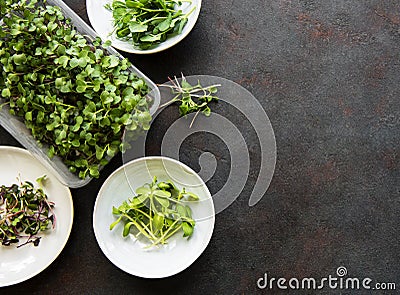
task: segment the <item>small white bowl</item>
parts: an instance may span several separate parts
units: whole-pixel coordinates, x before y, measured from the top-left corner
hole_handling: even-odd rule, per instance
[[[72,227],[74,214],[72,197],[69,189],[60,182],[57,177],[26,150],[17,147],[5,146],[0,146],[0,185],[10,185],[18,182],[17,177],[21,182],[29,181],[37,187],[36,179],[46,175],[44,190],[50,200],[55,202],[54,212],[56,219],[55,228],[38,234],[38,236],[43,237],[37,247],[29,244],[17,249],[17,244],[13,244],[9,246],[0,246],[0,287],[13,285],[29,279],[35,276],[44,270],[57,258],[64,248],[70,235]],[[27,241],[24,238],[21,243]]]
[[[126,52],[137,54],[148,54],[160,52],[169,48],[177,44],[187,36],[193,28],[199,16],[201,7],[201,0],[193,0],[191,6],[185,1],[180,8],[182,9],[183,13],[188,13],[195,6],[195,10],[188,16],[188,21],[184,27],[182,33],[172,37],[150,49],[144,49],[136,48],[132,43],[120,40],[116,38],[115,34],[110,34],[114,30],[112,13],[103,6],[112,3],[112,0],[86,0],[86,8],[89,19],[92,26],[97,33],[104,41],[109,40],[111,41],[113,47]]]
[[[191,168],[176,160],[165,157],[144,157],[129,162],[118,169],[105,181],[98,194],[94,208],[93,221],[94,232],[98,243],[105,256],[117,267],[130,274],[145,278],[161,278],[171,276],[184,270],[196,260],[206,248],[211,238],[215,221],[215,212],[211,194],[203,181]],[[193,212],[193,217],[196,222],[193,234],[189,239],[183,238],[182,233],[178,233],[171,237],[166,245],[148,248],[147,242],[138,240],[132,235],[122,237],[123,224],[119,223],[113,230],[109,229],[110,224],[118,218],[112,214],[112,206],[118,207],[124,201],[133,196],[136,188],[152,181],[154,175],[159,181],[172,180],[179,189],[185,187],[187,191],[197,194],[201,200],[189,204]]]

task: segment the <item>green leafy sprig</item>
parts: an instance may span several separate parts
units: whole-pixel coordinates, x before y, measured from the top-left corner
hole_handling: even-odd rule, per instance
[[[129,61],[110,54],[103,46],[99,38],[93,40],[79,33],[63,15],[59,7],[46,5],[44,1],[32,0],[0,0],[1,13],[6,13],[0,26],[0,87],[2,102],[9,107],[10,113],[21,117],[39,143],[48,146],[48,154],[51,159],[55,154],[62,159],[72,173],[76,173],[81,178],[98,177],[100,168],[105,165],[117,152],[126,148],[121,140],[124,127],[137,133],[149,129],[151,118],[147,99],[148,87],[144,81],[131,72]]]
[[[191,238],[195,226],[195,222],[192,217],[192,209],[187,205],[187,201],[198,201],[199,197],[191,192],[187,192],[184,188],[180,191],[171,181],[161,182],[158,183],[155,176],[153,182],[142,186],[135,191],[137,195],[123,202],[118,208],[114,207],[111,212],[119,218],[109,226],[111,231],[120,221],[124,224],[123,233],[124,237],[128,236],[132,227],[136,229],[136,237],[143,236],[151,242],[150,246],[165,244],[169,238],[180,231],[183,231],[183,237]]]
[[[176,35],[181,34],[184,27],[188,21],[189,16],[197,7],[193,7],[189,12],[185,14],[180,10],[175,9],[177,6],[181,6],[183,2],[188,2],[191,6],[192,0],[185,0],[125,0],[123,1],[115,0],[110,4],[106,4],[105,8],[112,11],[113,17],[114,30],[117,38],[126,41],[130,42],[134,45],[142,49],[147,49],[166,40],[170,37]]]
[[[160,106],[160,108],[165,107],[173,103],[179,103],[179,110],[181,117],[193,112],[197,112],[190,125],[191,128],[194,121],[199,113],[202,112],[206,116],[210,116],[211,112],[209,105],[210,102],[214,101],[218,101],[219,99],[215,94],[218,90],[221,85],[217,84],[204,87],[199,82],[195,85],[191,85],[186,79],[183,74],[180,83],[175,75],[174,79],[169,78],[170,84],[162,84],[157,86],[170,88],[174,97],[169,101]]]
[[[54,229],[56,219],[53,210],[54,202],[48,200],[46,195],[42,187],[42,182],[45,178],[45,176],[37,180],[41,188],[36,189],[32,183],[28,181],[18,184],[13,184],[10,186],[0,185],[0,241],[2,245],[7,246],[17,243],[23,238],[27,238],[27,241],[17,246],[18,247],[31,243],[35,246],[39,245],[41,237],[36,236],[39,232],[48,230],[52,227]]]

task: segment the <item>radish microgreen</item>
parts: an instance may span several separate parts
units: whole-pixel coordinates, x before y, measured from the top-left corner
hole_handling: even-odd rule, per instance
[[[46,177],[44,176],[36,180],[40,187],[36,189],[33,184],[28,181],[18,184],[13,184],[10,186],[0,185],[0,241],[2,245],[7,246],[17,243],[23,238],[28,238],[25,242],[17,246],[18,248],[31,242],[34,246],[38,246],[41,238],[37,236],[38,233],[55,227],[55,216],[53,212],[54,202],[49,201],[43,189],[42,184]]]

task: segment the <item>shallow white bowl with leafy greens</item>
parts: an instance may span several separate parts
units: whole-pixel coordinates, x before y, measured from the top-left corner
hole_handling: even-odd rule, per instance
[[[117,37],[116,30],[114,24],[113,12],[105,7],[108,5],[112,5],[113,0],[86,0],[87,15],[88,15],[91,25],[97,33],[104,41],[109,40],[114,48],[127,52],[137,54],[148,54],[160,52],[169,48],[175,45],[185,38],[191,31],[195,25],[199,16],[201,7],[201,0],[183,1],[175,6],[176,11],[181,10],[183,15],[187,14],[187,22],[180,33],[170,35],[166,40],[145,49],[141,48],[129,41],[127,41]],[[135,2],[135,0],[127,0],[126,2]],[[124,4],[125,0],[121,0]],[[177,0],[173,2],[181,2]]]
[[[161,278],[171,276],[182,271],[191,265],[201,254],[206,248],[211,238],[215,221],[215,212],[212,197],[205,183],[191,168],[176,160],[165,157],[145,157],[128,162],[117,170],[105,181],[98,194],[94,208],[93,221],[94,232],[98,243],[105,256],[116,266],[129,274],[145,278]],[[124,225],[120,222],[110,231],[110,225],[116,221],[117,217],[113,212],[113,207],[117,208],[125,201],[134,196],[137,188],[153,181],[155,175],[159,181],[172,181],[179,190],[183,188],[197,195],[200,200],[191,202],[190,206],[195,224],[192,234],[189,239],[183,237],[183,232],[178,232],[169,239],[166,244],[149,247],[149,240],[138,238],[131,231],[127,236],[123,236]]]

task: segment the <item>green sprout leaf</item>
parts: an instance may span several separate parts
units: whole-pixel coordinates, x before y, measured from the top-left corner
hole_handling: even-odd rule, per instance
[[[184,234],[183,236],[185,237],[189,237],[192,236],[193,232],[193,228],[189,223],[185,222],[183,222],[182,227]]]
[[[110,230],[111,230],[122,220],[122,216],[119,217],[119,218],[110,225]],[[119,212],[115,214],[119,214],[120,211],[116,209],[114,212],[115,207],[114,209],[113,207],[113,213],[115,212]]]
[[[26,55],[23,53],[21,54],[16,54],[13,56],[13,60],[16,65],[22,65],[26,63],[27,61]]]

